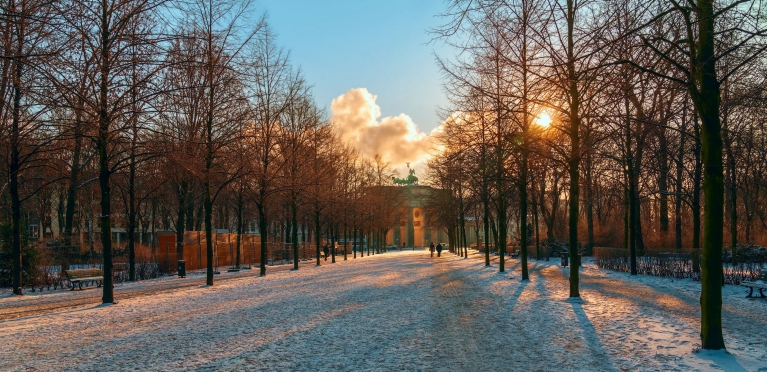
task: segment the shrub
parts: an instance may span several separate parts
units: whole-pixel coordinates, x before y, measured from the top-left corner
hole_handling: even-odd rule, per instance
[[[11,241],[11,225],[9,223],[0,225],[0,287],[12,287],[12,278],[13,260],[10,243]],[[22,259],[22,284],[38,285],[40,273],[38,267],[39,255],[35,246],[29,242],[28,237],[23,233],[21,237]]]

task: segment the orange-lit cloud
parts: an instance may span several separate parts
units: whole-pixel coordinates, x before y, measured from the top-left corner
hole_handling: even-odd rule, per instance
[[[405,162],[411,162],[411,167],[424,164],[433,146],[433,140],[429,134],[421,132],[409,116],[403,113],[397,116],[380,118],[381,114],[380,108],[376,103],[377,96],[368,92],[366,88],[354,88],[332,100],[331,106],[332,120],[343,141],[352,144],[364,156],[372,158],[378,153],[396,169],[402,171],[405,167]]]

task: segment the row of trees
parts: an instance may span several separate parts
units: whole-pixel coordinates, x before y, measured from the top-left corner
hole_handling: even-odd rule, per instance
[[[10,242],[2,242],[12,258],[12,282],[14,293],[21,294],[25,220],[33,216],[39,218],[41,237],[47,232],[60,235],[58,245],[66,247],[79,244],[76,237],[87,235],[91,246],[100,241],[104,272],[103,303],[113,303],[113,253],[117,248],[128,251],[129,280],[135,280],[137,238],[159,229],[177,231],[177,257],[182,260],[184,231],[205,230],[208,286],[213,284],[213,229],[224,228],[241,233],[257,224],[261,239],[260,275],[266,275],[266,249],[275,232],[298,253],[299,228],[305,240],[312,235],[319,251],[323,235],[332,243],[344,237],[360,240],[363,235],[379,237],[399,219],[390,197],[373,187],[391,183],[392,169],[380,158],[364,159],[353,149],[342,144],[324,112],[315,104],[309,85],[289,60],[289,54],[275,43],[275,35],[263,17],[255,18],[250,1],[201,0],[185,1],[143,0],[4,0],[0,2],[1,51],[0,76],[0,149],[3,155],[2,172],[8,176],[0,189],[3,223],[11,226]],[[114,247],[112,226],[125,227],[127,240],[124,247]],[[52,220],[56,219],[59,231],[54,231]]]
[[[765,5],[758,1],[597,1],[553,0],[471,1],[457,0],[450,2],[444,26],[434,30],[437,37],[458,49],[455,59],[440,59],[451,104],[447,109],[441,139],[442,152],[431,161],[431,181],[453,192],[454,212],[449,224],[455,229],[458,243],[465,246],[464,214],[472,214],[482,219],[486,238],[493,235],[500,250],[500,271],[504,271],[504,249],[509,242],[506,227],[511,224],[520,245],[522,278],[529,279],[527,260],[532,231],[539,248],[539,218],[548,240],[566,240],[572,262],[576,262],[580,243],[587,254],[596,245],[622,245],[630,250],[632,273],[636,275],[636,256],[646,248],[693,248],[701,270],[701,336],[703,349],[724,349],[721,325],[721,286],[724,237],[735,255],[737,241],[764,242],[767,199],[760,192],[767,181],[764,171],[767,74]],[[570,267],[570,297],[580,297],[577,264]]]

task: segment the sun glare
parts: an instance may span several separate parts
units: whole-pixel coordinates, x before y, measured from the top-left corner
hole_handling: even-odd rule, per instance
[[[550,116],[547,112],[543,111],[534,119],[534,123],[539,126],[543,128],[548,128],[552,121],[551,117]]]

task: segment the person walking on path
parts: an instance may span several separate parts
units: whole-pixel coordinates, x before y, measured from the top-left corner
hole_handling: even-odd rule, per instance
[[[324,259],[326,262],[329,254],[329,248],[327,244],[325,245],[324,245],[323,249],[325,257]]]
[[[441,252],[443,248],[441,244],[438,243],[436,247],[437,253],[439,258],[441,256]]]
[[[435,246],[433,242],[431,242],[429,247],[430,253],[430,257],[433,257],[435,250]]]

